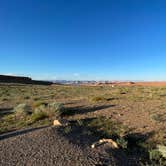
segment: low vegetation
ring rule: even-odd
[[[31,116],[31,118],[32,122],[36,122],[37,121],[42,120],[48,117],[47,113],[45,112],[36,112],[38,113],[33,113]]]
[[[98,86],[94,87],[86,86],[48,86],[7,84],[4,85],[0,85],[0,134],[10,131],[32,127],[37,127],[45,125],[51,125],[53,120],[64,118],[71,121],[71,125],[64,127],[64,133],[67,135],[71,133],[75,127],[85,128],[87,129],[83,131],[85,135],[92,135],[98,139],[103,138],[110,138],[118,144],[120,148],[129,158],[136,155],[139,159],[141,165],[166,165],[165,152],[166,140],[165,136],[166,134],[165,130],[166,120],[166,103],[165,105],[166,97],[166,87],[143,87],[139,86],[123,87],[119,86],[115,87],[107,86]]]

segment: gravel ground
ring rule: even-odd
[[[62,136],[58,134],[57,128],[49,127],[29,132],[27,132],[24,134],[19,135],[8,138],[1,138],[0,143],[0,165],[3,166],[40,166],[76,166],[80,166],[103,165],[101,161],[101,154],[97,153],[98,152],[93,151],[89,148],[88,147],[83,150],[80,146],[76,144],[72,144],[69,140]]]

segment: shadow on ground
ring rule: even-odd
[[[115,149],[114,149],[110,146],[107,144],[103,144],[95,149],[93,149],[99,152],[100,152],[103,165],[111,165],[111,162],[114,162],[116,166],[140,166],[140,158],[142,163],[144,163],[147,159],[147,154],[148,154],[147,150],[139,145],[139,143],[144,142],[148,139],[154,134],[152,133],[143,134],[139,133],[134,133],[132,134],[127,134],[125,137],[128,143],[128,145],[126,149],[121,148]],[[82,125],[77,125],[79,124],[75,121],[71,121],[71,125],[66,127],[67,128],[61,127],[58,130],[60,135],[61,135],[67,139],[73,144],[75,144],[82,148],[82,149],[91,148],[91,145],[95,142],[99,141],[99,139],[104,138],[105,134],[104,132],[100,131],[98,131],[94,128],[89,127]],[[92,120],[96,118],[88,118],[83,120],[83,121],[87,123],[87,122]],[[104,154],[104,158],[102,154]]]
[[[85,114],[91,112],[99,111],[105,109],[117,106],[115,105],[103,105],[101,106],[92,106],[94,107],[91,106],[87,107],[83,106],[73,107],[66,108],[65,113],[64,111],[64,116],[65,114],[68,115],[83,114]]]
[[[6,115],[8,115],[12,113],[13,113],[13,108],[0,108],[0,116],[2,117]]]
[[[41,129],[49,127],[50,126],[41,126],[43,127],[32,128],[20,130],[16,131],[10,132],[3,134],[0,135],[0,141],[8,138],[17,136],[25,134],[31,132]]]

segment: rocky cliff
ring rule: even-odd
[[[52,83],[53,82],[45,81],[39,81],[33,80],[29,77],[14,76],[0,75],[0,83],[16,83],[27,84],[31,84],[46,85],[51,85]]]

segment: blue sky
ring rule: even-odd
[[[166,0],[0,0],[0,74],[12,74],[32,76],[35,79],[59,79],[90,80],[94,79],[99,80],[166,80]]]

